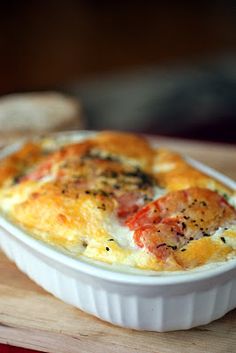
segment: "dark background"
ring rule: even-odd
[[[80,99],[84,108],[84,113],[87,123],[86,127],[99,129],[106,128],[147,132],[174,136],[236,143],[236,10],[235,1],[182,2],[136,1],[51,1],[0,1],[0,94],[38,90],[56,89],[74,95]]]

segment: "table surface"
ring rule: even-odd
[[[223,318],[208,325],[184,331],[166,333],[144,332],[119,328],[95,318],[62,302],[46,292],[35,284],[17,269],[4,255],[0,252],[0,271],[1,275],[0,290],[0,342],[5,344],[32,349],[45,352],[58,353],[92,353],[96,352],[129,353],[141,352],[150,353],[197,353],[201,352],[208,353],[232,353],[236,345],[236,310],[230,312]],[[236,166],[235,162],[236,152],[236,146],[200,143],[159,138],[160,143],[164,145],[189,155],[217,169],[232,178],[236,179]],[[24,352],[18,349],[0,345],[0,353]]]

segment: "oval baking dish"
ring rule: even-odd
[[[116,325],[140,330],[167,331],[185,329],[208,323],[221,317],[226,313],[236,307],[236,259],[216,264],[204,266],[187,272],[176,272],[151,275],[147,275],[144,270],[130,272],[108,265],[82,258],[74,258],[41,241],[35,239],[4,217],[0,215],[0,225],[1,229],[0,240],[1,248],[16,265],[33,280],[46,290],[62,300],[84,311]],[[235,182],[215,171],[195,161],[189,159],[190,163],[207,174],[212,176],[231,188],[236,188]],[[0,152],[0,158],[17,149],[19,145],[15,145]],[[78,132],[78,138],[91,134]],[[65,136],[77,139],[74,132]],[[66,134],[58,134],[54,136],[63,136]]]

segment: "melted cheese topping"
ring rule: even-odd
[[[152,148],[146,140],[135,135],[107,132],[78,142],[74,141],[61,143],[48,139],[24,145],[22,149],[0,161],[0,211],[36,237],[59,248],[64,249],[74,256],[81,256],[85,258],[110,264],[114,266],[122,266],[149,271],[184,271],[236,257],[236,229],[235,192],[211,177],[197,170],[177,154],[168,150]]]

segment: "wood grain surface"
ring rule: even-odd
[[[210,324],[186,331],[182,331],[166,333],[144,332],[121,328],[108,324],[62,302],[46,292],[35,284],[23,274],[0,251],[0,342],[33,349],[45,352],[58,353],[148,353],[235,353],[236,341],[236,310],[230,312],[225,317]],[[159,138],[161,143],[181,152],[187,153],[193,157],[215,168],[229,176],[236,179],[236,146],[231,146],[190,142]]]

